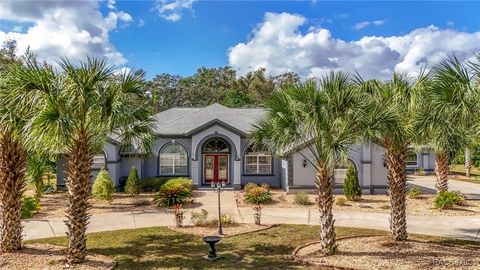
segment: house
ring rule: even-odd
[[[192,179],[195,188],[208,187],[212,181],[224,181],[229,188],[238,189],[248,182],[266,183],[275,187],[280,187],[290,192],[296,190],[314,188],[315,169],[304,157],[309,154],[307,149],[297,149],[287,153],[281,158],[273,154],[275,150],[266,146],[258,151],[253,148],[249,136],[255,122],[265,114],[265,110],[258,108],[227,108],[217,103],[203,108],[173,108],[159,113],[154,116],[157,121],[156,130],[160,137],[153,146],[150,157],[141,157],[127,153],[121,153],[117,143],[113,139],[104,145],[104,153],[96,155],[93,161],[93,171],[97,173],[100,168],[106,168],[117,187],[121,179],[127,176],[132,166],[136,166],[141,179],[154,176],[177,177],[187,177]],[[349,151],[349,161],[356,168],[361,187],[368,193],[386,192],[387,181],[383,147],[371,144],[354,144]],[[434,156],[428,151],[420,152],[410,151],[408,157],[407,170],[423,169],[430,172],[433,168]],[[346,170],[346,166],[335,169],[336,188],[341,188]],[[58,182],[61,186],[64,182],[63,166],[64,161],[60,160],[58,164]]]

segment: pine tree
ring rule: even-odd
[[[353,165],[349,165],[344,183],[344,193],[347,199],[353,201],[359,200],[361,197],[361,193],[362,193],[360,185],[358,180],[358,176],[354,166]]]
[[[137,168],[134,166],[132,166],[128,177],[126,183],[125,189],[125,193],[129,194],[133,196],[139,195],[137,194],[139,193],[138,186],[139,180]]]

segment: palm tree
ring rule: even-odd
[[[394,241],[404,241],[408,238],[406,218],[406,185],[407,181],[406,166],[406,159],[409,147],[415,140],[415,133],[412,127],[413,118],[416,112],[419,89],[424,85],[427,77],[421,76],[417,81],[413,82],[404,75],[395,73],[390,81],[382,82],[376,80],[364,81],[358,76],[357,81],[359,87],[363,92],[368,93],[377,110],[372,117],[372,121],[368,130],[370,134],[366,133],[364,137],[381,146],[386,149],[385,157],[387,170],[388,186],[390,202],[390,230],[391,236]]]
[[[423,138],[435,151],[435,156],[436,188],[438,192],[448,190],[448,175],[450,168],[450,160],[457,152],[470,146],[475,138],[475,133],[478,132],[478,115],[480,111],[480,105],[478,101],[480,90],[479,86],[474,84],[475,80],[475,73],[453,55],[443,60],[440,64],[433,68],[432,82],[422,99],[430,101],[422,104],[422,112],[418,114],[418,118],[416,121],[416,129],[420,131]],[[474,62],[471,67],[475,67]]]
[[[25,151],[23,127],[28,116],[23,110],[15,110],[9,106],[7,97],[10,95],[10,82],[13,78],[9,67],[1,71],[0,88],[0,203],[1,207],[0,216],[1,223],[0,250],[3,252],[11,252],[21,249],[22,235],[21,217],[22,197],[26,187],[25,166],[26,158]]]
[[[470,177],[471,169],[471,147],[469,146],[468,145],[465,149],[465,163],[466,177],[468,178]]]
[[[143,79],[139,73],[129,72],[115,75],[114,70],[103,60],[89,58],[76,65],[66,60],[59,61],[60,72],[56,72],[52,67],[38,64],[34,61],[28,61],[24,67],[16,71],[18,89],[16,94],[17,100],[23,99],[28,100],[38,108],[29,124],[29,144],[36,147],[36,151],[46,150],[50,153],[62,153],[66,159],[65,174],[68,191],[66,217],[68,243],[67,260],[68,264],[84,262],[87,239],[85,235],[89,217],[88,211],[89,206],[91,168],[94,150],[102,146],[109,136],[122,143],[123,147],[134,147],[137,151],[147,153],[155,137],[152,132],[153,128],[153,119],[145,105],[145,93],[143,89]]]
[[[306,148],[306,153],[301,152],[304,157],[316,170],[315,186],[318,198],[317,203],[320,214],[320,234],[321,252],[328,254],[335,253],[336,249],[334,223],[332,212],[334,180],[333,173],[336,164],[346,160],[349,146],[357,141],[364,126],[363,116],[366,115],[368,101],[365,95],[360,95],[347,74],[338,72],[322,78],[319,82],[318,86],[312,82],[291,86],[287,86],[280,91],[274,92],[270,98],[264,103],[268,114],[258,122],[252,135],[252,139],[256,142],[257,146],[267,144],[287,152],[296,148]]]

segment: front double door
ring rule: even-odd
[[[228,155],[224,154],[204,154],[204,183],[208,183],[220,181],[228,182]]]

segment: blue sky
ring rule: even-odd
[[[146,69],[149,76],[165,72],[190,76],[200,66],[213,67],[229,65],[244,71],[265,66],[272,74],[287,71],[294,71],[306,76],[312,76],[327,69],[344,68],[352,65],[368,74],[385,74],[398,69],[412,69],[422,64],[435,64],[435,58],[424,60],[434,54],[443,55],[452,52],[461,54],[467,59],[480,43],[480,20],[478,14],[480,2],[409,2],[391,1],[387,2],[293,1],[214,1],[165,0],[156,2],[146,1],[116,1],[95,3],[80,13],[78,5],[71,4],[67,6],[46,0],[39,9],[42,14],[34,14],[28,5],[15,4],[2,1],[4,11],[0,12],[0,41],[9,35],[19,37],[23,43],[33,43],[40,56],[44,53],[47,60],[56,57],[55,52],[63,52],[74,57],[76,52],[87,54],[103,54],[120,66]],[[51,40],[59,39],[63,46],[58,50],[58,43],[41,44],[29,38],[29,29],[43,27],[52,33],[58,30],[58,36],[52,36]],[[92,35],[94,27],[99,27],[102,48],[89,42],[82,45],[82,29]],[[305,47],[308,33],[317,33],[322,29],[328,30],[329,39]],[[280,24],[287,21],[283,28],[276,28],[266,37],[261,38],[258,30],[270,23]],[[46,22],[45,16],[58,12],[59,8],[72,9],[72,15]],[[373,50],[383,50],[370,58],[381,61],[378,72],[365,67],[376,64],[361,58]],[[382,45],[364,45],[359,41],[366,37],[384,37],[390,40],[374,39]],[[55,28],[55,24],[74,28],[79,34],[70,36]],[[301,39],[285,43],[277,42],[282,35],[292,38],[299,34]],[[229,49],[250,41],[256,43],[241,50],[230,51]],[[450,38],[456,42],[442,47],[439,42]],[[428,46],[417,41],[416,45],[404,45],[425,37]],[[283,34],[283,30],[288,28],[288,22],[293,22],[297,25]],[[395,36],[404,37],[401,46],[394,41]],[[161,6],[179,4],[172,8],[161,11]],[[353,44],[348,48],[340,48],[344,42]],[[283,56],[290,64],[278,63]],[[101,15],[93,18],[94,11],[100,11]],[[424,55],[415,54],[416,50],[422,50]],[[425,30],[431,24],[438,28]],[[92,15],[91,25],[85,22]],[[439,49],[418,49],[433,46]],[[412,57],[418,57],[415,61],[406,62]],[[291,59],[291,55],[306,55]],[[175,19],[166,17],[175,13]],[[418,29],[425,31],[413,34]],[[266,58],[263,54],[272,54]]]

